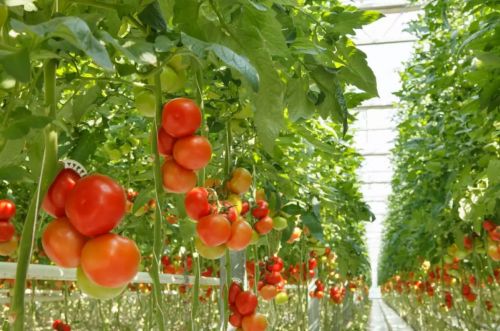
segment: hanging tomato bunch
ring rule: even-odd
[[[256,295],[250,291],[244,291],[240,283],[233,281],[229,287],[228,302],[232,313],[229,318],[229,323],[233,326],[237,328],[241,327],[243,331],[262,331],[266,330],[268,325],[267,318],[263,315],[255,312],[259,303]]]
[[[67,268],[77,268],[77,282],[81,290],[90,296],[103,299],[108,299],[120,294],[127,285],[135,276],[138,270],[140,262],[140,252],[134,241],[110,232],[120,223],[126,212],[126,196],[124,191],[118,183],[106,176],[98,174],[89,175],[82,178],[71,169],[63,169],[57,176],[51,185],[44,199],[43,208],[49,215],[57,217],[46,226],[42,236],[42,244],[45,253],[56,265]]]
[[[211,158],[212,150],[211,144],[206,137],[195,135],[195,133],[200,127],[202,120],[202,115],[200,110],[194,101],[186,98],[178,98],[170,101],[164,105],[162,115],[162,125],[158,133],[158,151],[161,155],[166,157],[162,168],[164,188],[169,192],[176,193],[186,193],[195,187],[197,179],[196,171],[205,167],[209,162]]]
[[[10,200],[0,200],[0,243],[10,242],[13,238],[15,234],[15,228],[11,221],[14,216],[16,212],[16,207],[14,203]]]

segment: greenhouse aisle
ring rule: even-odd
[[[409,331],[413,330],[395,311],[384,303],[382,299],[372,299],[372,306],[370,315],[369,326],[369,331]]]

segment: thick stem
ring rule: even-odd
[[[36,232],[35,230],[40,206],[43,198],[47,191],[49,186],[56,174],[57,170],[57,133],[50,125],[43,130],[44,144],[44,150],[41,163],[38,185],[30,204],[23,228],[21,237],[14,290],[14,295],[12,301],[12,317],[14,321],[13,327],[15,331],[19,331],[24,330],[25,311],[24,306],[26,279],[35,239]],[[51,116],[55,116],[56,103],[55,74],[57,63],[55,60],[49,60],[45,63],[44,72],[44,78],[45,98],[47,109],[47,113]]]
[[[156,201],[154,231],[153,258],[150,274],[153,281],[153,297],[155,308],[155,315],[159,330],[165,331],[165,324],[166,326],[164,307],[162,295],[162,289],[159,278],[160,272],[161,255],[163,246],[162,235],[162,222],[160,196],[163,191],[160,157],[158,152],[157,143],[158,129],[161,122],[162,106],[161,83],[160,76],[160,72],[157,72],[154,77],[155,85],[156,113],[151,134],[152,146],[152,152],[154,160],[153,168],[155,187],[155,197]]]

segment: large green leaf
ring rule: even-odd
[[[11,21],[12,28],[19,32],[28,32],[43,38],[62,38],[91,57],[97,64],[107,70],[113,71],[113,65],[105,48],[93,35],[85,21],[77,17],[58,17],[46,22],[35,25],[28,25],[20,21],[13,19]]]
[[[3,67],[6,72],[11,75],[17,80],[21,82],[28,82],[30,79],[30,72],[31,68],[30,61],[30,56],[29,52],[26,48],[22,48],[13,52],[7,51],[3,51],[0,54],[0,63]]]

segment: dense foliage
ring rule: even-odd
[[[499,322],[485,315],[491,310],[498,311],[498,287],[493,280],[498,270],[499,246],[495,228],[500,222],[500,97],[499,61],[500,57],[500,14],[497,1],[464,1],[434,1],[425,6],[425,12],[409,29],[418,37],[413,58],[408,62],[402,76],[403,83],[399,116],[399,136],[394,150],[395,172],[384,241],[384,245],[379,272],[381,281],[389,292],[396,291],[410,297],[403,305],[420,329],[452,328],[452,324],[470,329],[493,328]],[[458,325],[445,315],[431,313],[443,308],[447,310],[457,306]],[[424,303],[420,312],[415,311],[414,301]],[[486,282],[488,288],[473,287]],[[470,302],[472,307],[460,302]],[[468,276],[475,277],[476,284]]]
[[[133,0],[111,1],[32,1],[26,0],[0,6],[0,94],[2,110],[0,114],[0,196],[14,200],[18,210],[13,222],[21,236],[19,252],[8,259],[18,262],[18,274],[22,275],[29,261],[49,263],[41,250],[40,237],[48,216],[38,212],[40,203],[58,169],[57,160],[70,159],[80,162],[89,172],[106,174],[137,194],[132,210],[114,231],[135,240],[143,256],[142,269],[150,272],[156,283],[153,292],[157,298],[161,294],[157,276],[160,266],[160,255],[185,257],[193,253],[194,224],[186,217],[181,196],[163,193],[154,180],[159,171],[159,160],[156,148],[156,131],[159,127],[161,104],[175,97],[190,97],[201,106],[203,113],[201,133],[211,141],[213,153],[211,163],[198,173],[199,186],[208,178],[226,181],[232,168],[241,167],[251,170],[254,180],[252,192],[262,187],[273,214],[288,218],[288,228],[262,237],[252,254],[257,260],[278,253],[291,265],[306,263],[310,251],[330,247],[334,253],[330,267],[319,267],[320,277],[343,286],[357,282],[361,293],[368,278],[367,252],[363,242],[364,222],[371,220],[372,215],[361,196],[355,173],[361,158],[352,148],[352,137],[347,130],[353,118],[348,109],[377,94],[374,76],[363,54],[348,37],[354,30],[379,18],[381,14],[340,5],[337,1],[280,1],[220,0],[145,1]],[[16,328],[22,327],[24,280],[23,276],[16,281],[11,317],[16,316]],[[306,231],[299,244],[286,244],[296,226]],[[161,323],[163,301],[154,301],[155,320],[147,323]],[[195,263],[194,273],[214,264],[203,260]],[[197,308],[198,290],[196,286],[192,294],[194,315]],[[176,221],[164,222],[174,216]],[[253,200],[254,193],[245,198]]]

